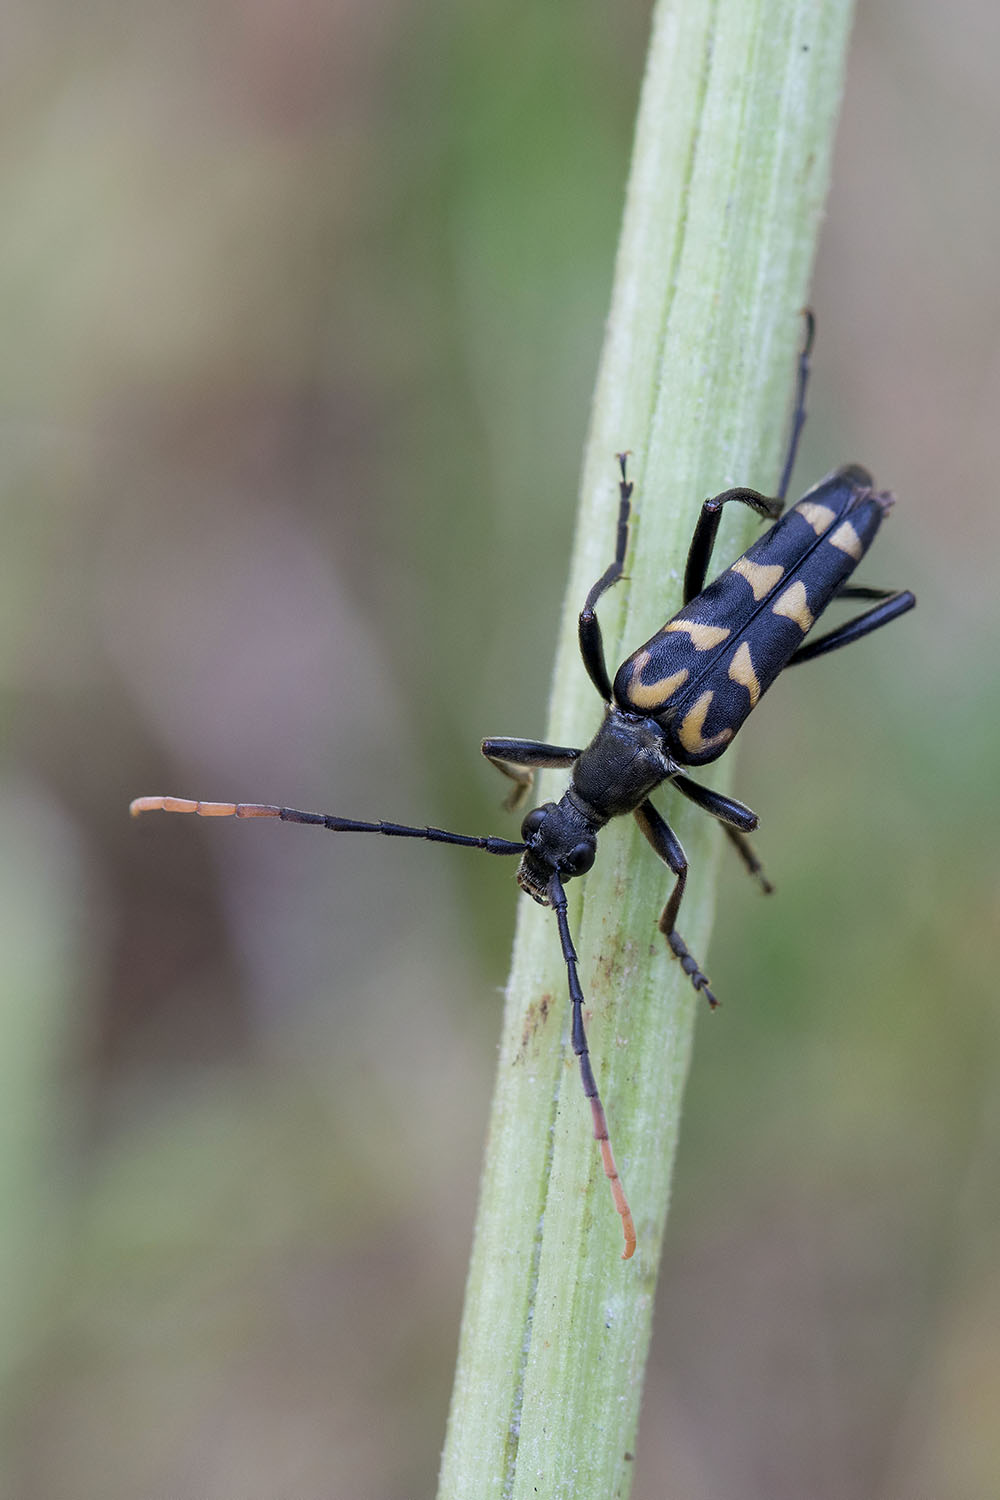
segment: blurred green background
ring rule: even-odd
[[[4,1430],[0,1493],[35,1500],[417,1499],[434,1493],[516,898],[507,865],[459,853],[259,824],[126,817],[139,792],[249,799],[507,834],[497,777],[477,754],[482,734],[542,734],[553,628],[564,584],[580,455],[604,317],[650,7],[635,0],[553,7],[355,0],[73,7],[13,0],[3,18],[1,220],[4,787],[0,849],[0,1366]],[[733,861],[724,878],[710,968],[725,1009],[700,1019],[635,1477],[635,1500],[865,1500],[935,1494],[979,1500],[1000,1490],[996,768],[1000,746],[997,464],[1000,12],[986,0],[937,5],[875,0],[861,6],[814,293],[819,333],[799,488],[845,459],[863,460],[901,498],[864,579],[916,589],[921,607],[882,636],[782,680],[744,736],[735,790],[762,813],[759,846],[779,890],[766,904]]]

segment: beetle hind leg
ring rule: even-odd
[[[691,541],[684,575],[683,602],[686,606],[703,591],[724,507],[728,502],[735,501],[745,504],[765,520],[776,521],[781,514],[784,500],[766,496],[751,488],[737,487],[723,492],[704,501]]]
[[[730,489],[704,502],[691,542],[685,573],[683,603],[687,606],[704,588],[724,504],[734,500],[746,504],[764,519],[777,520],[783,510],[806,415],[805,403],[810,371],[810,358],[815,329],[815,319],[810,309],[804,309],[806,330],[798,361],[795,403],[786,453],[776,498],[770,498],[748,488]]]
[[[796,650],[785,665],[791,666],[810,660],[854,642],[875,631],[915,606],[915,596],[908,590],[893,591],[854,586],[849,586],[839,590],[838,599],[867,598],[881,600],[871,608]]]
[[[627,547],[633,483],[627,478],[627,453],[620,453],[618,457],[620,469],[619,494],[619,511],[617,525],[615,554],[612,562],[590,590],[578,618],[578,638],[582,659],[589,677],[605,702],[610,702],[612,695],[611,681],[607,668],[600,625],[596,613],[596,605],[603,594],[622,578]]]
[[[800,438],[806,417],[806,395],[810,372],[810,358],[815,332],[815,318],[810,308],[803,309],[806,325],[806,331],[798,362],[797,374],[796,397],[785,460],[777,496],[783,504],[786,498]]]

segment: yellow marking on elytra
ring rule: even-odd
[[[864,548],[860,537],[852,524],[848,521],[844,521],[828,539],[831,545],[841,550],[856,560],[860,560],[863,556]]]
[[[714,695],[711,690],[707,690],[698,699],[681,722],[678,731],[678,738],[685,749],[692,754],[699,754],[725,744],[733,738],[733,731],[727,728],[712,736],[706,738],[702,733],[706,717]]]
[[[808,607],[806,590],[802,580],[797,580],[779,596],[772,607],[772,611],[775,615],[788,617],[796,623],[804,634],[814,625],[814,618]]]
[[[832,508],[813,501],[803,500],[796,504],[794,508],[808,523],[812,528],[817,536],[822,536],[836,518],[836,513]]]
[[[762,691],[754,667],[749,646],[744,640],[737,649],[729,666],[728,675],[731,680],[746,687],[749,693],[751,709],[756,706]]]
[[[663,627],[662,633],[681,632],[688,634],[695,649],[701,651],[712,649],[726,639],[732,633],[728,627],[714,626],[695,621],[685,620],[672,620]]]
[[[650,661],[650,651],[644,647],[634,658],[632,674],[627,690],[629,702],[639,709],[652,709],[664,705],[674,693],[689,677],[689,669],[683,668],[669,676],[658,679],[650,683],[645,683],[640,680],[640,675]]]
[[[749,583],[756,601],[763,599],[769,591],[775,587],[784,575],[785,569],[780,564],[768,565],[756,563],[743,556],[733,563],[730,570],[743,576]]]

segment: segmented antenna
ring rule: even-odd
[[[559,876],[554,874],[549,885],[549,900],[556,914],[563,956],[566,964],[572,1009],[572,1039],[573,1049],[578,1058],[584,1092],[591,1105],[594,1136],[599,1145],[604,1171],[609,1183],[615,1207],[621,1218],[625,1244],[621,1258],[630,1259],[636,1248],[636,1233],[632,1215],[612,1150],[606,1117],[591,1065],[583,1017],[584,998],[577,971],[577,956],[568,925],[566,897]]]
[[[446,844],[478,848],[497,855],[521,854],[527,845],[490,836],[480,837],[457,834],[431,827],[415,827],[385,822],[367,822],[266,804],[207,801],[155,795],[136,798],[129,804],[131,817],[154,811],[191,814],[206,817],[267,818],[322,827],[334,832],[366,832],[398,837],[413,837]],[[552,875],[548,896],[556,915],[563,957],[566,965],[572,1009],[572,1045],[579,1062],[582,1085],[592,1111],[593,1129],[616,1209],[621,1218],[625,1243],[622,1259],[630,1259],[636,1249],[636,1233],[630,1209],[611,1146],[607,1121],[592,1069],[583,1018],[584,997],[577,970],[577,956],[568,927],[565,892],[557,874]]]
[[[496,855],[511,855],[524,853],[526,844],[491,836],[480,837],[457,834],[429,826],[417,827],[381,821],[364,821],[266,804],[204,801],[157,795],[136,798],[130,804],[130,813],[134,818],[145,812],[156,811],[193,814],[204,817],[272,818],[287,822],[323,827],[330,831],[376,833],[391,837],[412,837],[445,844],[477,848]]]

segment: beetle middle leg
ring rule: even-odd
[[[687,882],[688,862],[679,840],[667,823],[648,799],[633,813],[639,826],[655,851],[676,877],[674,887],[659,920],[659,929],[664,935],[673,954],[678,960],[696,990],[702,992],[713,1009],[719,1004],[706,977],[676,928],[676,919]]]
[[[725,833],[742,860],[749,874],[757,880],[765,894],[773,894],[774,886],[765,873],[764,869],[750,841],[736,829],[724,823],[723,828]]]
[[[579,758],[581,751],[575,748],[554,746],[525,739],[489,738],[482,741],[481,752],[500,772],[515,784],[502,805],[511,812],[522,804],[533,786],[535,769],[569,767]]]
[[[756,814],[743,804],[710,788],[704,787],[682,775],[675,775],[671,783],[680,793],[721,822],[728,838],[740,856],[749,873],[758,880],[764,892],[770,894],[775,889],[764,873],[762,865],[746,835],[756,830],[759,821]]]

